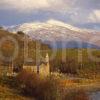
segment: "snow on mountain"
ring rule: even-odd
[[[72,26],[68,24],[66,24],[60,21],[54,20],[50,19],[52,20],[49,20],[45,23],[36,22],[30,23],[26,23],[14,26],[7,27],[9,28],[7,29],[13,32],[19,31],[20,30],[25,31],[26,34],[28,30],[29,32],[32,28],[32,30],[35,29],[42,28],[43,27],[47,28],[45,27],[59,26],[61,26],[69,29],[74,31],[83,32],[83,31],[86,32],[93,32],[93,30],[90,30],[82,29]]]
[[[68,24],[66,24],[62,22],[54,20],[50,20],[44,23],[41,22],[40,24],[40,22],[26,23],[20,25],[12,26],[8,27],[7,30],[8,30],[15,33],[18,31],[22,31],[26,34],[28,35],[33,39],[44,41],[50,41],[48,42],[59,41],[79,41],[79,42],[81,41],[85,43],[88,43],[93,44],[98,46],[100,42],[100,40],[98,43],[94,43],[93,38],[97,36],[97,38],[100,37],[100,34],[96,32],[91,30],[81,29],[75,27]]]

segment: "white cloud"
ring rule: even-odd
[[[90,22],[99,23],[100,21],[100,10],[94,10],[89,16],[89,20]]]
[[[77,0],[73,0],[73,2],[70,0],[0,0],[0,9],[5,10],[10,10],[8,9],[12,10],[23,11],[21,12],[25,11],[25,12],[39,9],[53,11],[60,11],[64,12],[69,10],[74,4]]]
[[[72,24],[80,24],[80,23],[82,24],[94,22],[99,23],[100,21],[100,0],[0,0],[0,10],[3,10],[4,14],[3,16],[8,15],[4,13],[7,13],[5,12],[9,10],[10,13],[14,12],[13,17],[17,15],[19,16],[20,15],[25,17],[21,18],[26,20],[25,21],[28,19],[38,20],[41,21],[46,20],[50,18],[53,19],[62,20]],[[8,18],[12,18],[11,15],[9,15],[10,17]],[[27,15],[31,15],[32,16],[27,16]],[[23,14],[24,12],[25,14]],[[24,16],[26,15],[26,17]],[[96,10],[97,9],[99,10]]]
[[[47,1],[48,0],[1,0],[3,1],[0,0],[0,9],[15,9],[20,11],[21,10],[30,10],[35,9],[48,7],[49,5]]]

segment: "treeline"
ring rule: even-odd
[[[54,58],[53,59],[50,59],[50,64],[51,70],[52,72],[56,71],[61,73],[70,74],[79,74],[81,73],[87,75],[88,73],[95,74],[99,74],[100,72],[100,62],[95,60],[96,61],[94,61],[90,59],[88,54],[87,49],[76,49],[72,48],[74,49],[66,49],[64,50],[58,49]],[[23,65],[25,61],[25,54],[26,54],[24,50],[28,47],[28,51],[27,53],[29,58],[31,58],[31,62],[32,60],[35,65],[36,63],[36,52],[37,44],[42,47],[39,48],[42,55],[45,57],[45,55],[48,51],[50,58],[51,58],[52,52],[53,52],[51,48],[47,45],[42,43],[39,41],[33,41],[32,38],[26,35],[22,32],[20,31],[15,34],[8,32],[9,31],[0,30],[0,40],[2,40],[8,36],[10,36],[17,40],[19,48],[18,56],[13,60],[13,64],[14,66],[19,68],[20,69]],[[0,45],[0,50],[4,57],[11,58],[16,47],[15,47],[14,43],[11,42],[13,41],[8,40],[7,41],[3,41],[2,45]],[[91,49],[89,50],[94,50],[96,51],[92,52],[94,57],[99,59],[100,57],[100,50]],[[0,65],[7,65],[12,64],[12,61],[4,61],[1,57],[0,60]],[[80,50],[82,54],[80,54],[81,57],[79,58],[79,50]],[[25,47],[26,43],[27,39],[28,41],[27,47]],[[65,57],[63,60],[64,55]],[[64,54],[65,52],[65,56]]]
[[[63,58],[62,55],[63,57],[62,52],[63,52],[62,50],[58,50],[56,55],[56,59],[55,57],[52,61],[51,59],[50,65],[51,63],[51,70],[54,71],[60,71],[58,72],[68,74],[85,75],[87,77],[94,75],[95,76],[96,74],[100,74],[100,61],[99,63],[100,55],[100,50],[92,49],[90,50],[93,50],[92,54],[96,59],[92,60],[94,59],[91,59],[91,57],[89,57],[87,50],[88,49],[80,49],[81,53],[82,53],[80,58],[78,54],[79,49],[66,49],[66,55],[65,59],[61,59]],[[99,60],[96,60],[97,58]]]

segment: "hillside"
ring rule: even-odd
[[[31,99],[28,98],[20,95],[16,91],[7,87],[4,87],[0,85],[0,99],[2,99],[2,100],[12,100],[15,99],[15,100],[31,100]],[[33,99],[32,100],[33,100]]]
[[[11,59],[13,58],[11,58],[14,54],[15,51],[16,53],[16,58],[15,56],[13,62],[15,66],[22,66],[24,62],[27,62],[23,60],[25,60],[25,55],[28,55],[28,58],[31,58],[31,60],[35,65],[36,61],[36,49],[37,43],[40,47],[40,50],[49,50],[49,46],[44,44],[39,41],[35,41],[30,39],[30,37],[26,35],[22,32],[19,32],[15,34],[9,32],[4,30],[0,30],[0,38],[1,42],[0,49],[1,56],[0,57],[0,63],[1,65],[4,64],[2,65],[6,64],[11,63]],[[46,52],[47,51],[44,51],[44,55]]]

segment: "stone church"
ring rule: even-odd
[[[49,60],[49,56],[50,55],[46,54],[45,61],[41,61],[41,62],[34,66],[34,64],[32,64],[32,62],[24,64],[23,66],[23,70],[28,70],[33,72],[44,76],[48,76],[50,73],[50,69]]]
[[[39,74],[43,76],[48,76],[50,73],[50,68],[49,61],[49,57],[48,53],[47,53],[44,61],[42,61],[36,65],[33,64],[33,62],[31,62],[23,64],[22,69],[23,70],[28,70],[35,73]],[[13,61],[12,63],[7,66],[8,65],[4,66],[0,66],[0,73],[2,70],[2,74],[4,74],[8,76],[16,76],[18,73],[14,71],[14,67],[15,68],[13,64]]]

